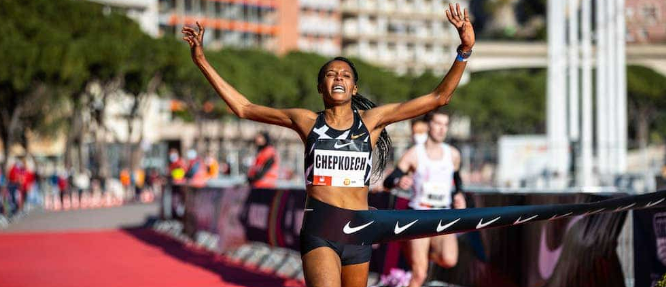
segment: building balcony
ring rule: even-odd
[[[341,5],[343,14],[346,16],[369,15],[378,16],[387,16],[396,19],[404,19],[441,20],[446,21],[445,10],[448,6],[442,1],[431,1],[427,2],[421,1],[415,2],[410,2],[398,0],[385,0],[377,1],[343,0]],[[467,1],[461,1],[462,7],[467,7]]]
[[[447,45],[458,44],[457,39],[453,39],[452,35],[445,34],[437,37],[431,36],[421,36],[401,34],[389,33],[382,34],[376,33],[360,33],[346,29],[345,30],[342,36],[343,40],[347,42],[356,42],[361,40],[368,41],[380,41],[394,43],[409,43],[420,44],[441,45],[445,46]]]
[[[332,11],[336,11],[339,10],[340,4],[340,0],[329,0],[325,1],[317,0],[299,0],[299,4],[301,8],[306,8],[316,10]]]
[[[170,26],[187,25],[194,25],[197,21],[205,27],[214,29],[236,31],[259,34],[274,35],[278,33],[278,27],[274,25],[253,23],[249,22],[232,20],[220,18],[213,18],[197,16],[186,16],[174,14],[171,14],[165,24]]]

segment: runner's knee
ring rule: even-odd
[[[443,268],[450,268],[454,267],[457,263],[458,258],[458,254],[453,252],[446,253],[442,252],[435,256],[434,260],[437,264]]]

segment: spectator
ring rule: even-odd
[[[208,179],[208,174],[207,167],[204,161],[193,148],[187,151],[188,163],[187,173],[186,171],[185,177],[190,185],[201,187],[205,185]]]
[[[8,187],[10,203],[10,216],[14,214],[19,211],[20,207],[20,202],[21,190],[24,186],[26,177],[25,158],[22,157],[12,165],[9,172],[8,179]]]
[[[177,149],[172,148],[169,153],[169,163],[170,161],[169,169],[169,174],[171,181],[175,183],[183,181],[185,174],[185,164],[180,155]]]
[[[279,157],[274,147],[272,146],[268,132],[262,132],[255,136],[254,141],[258,151],[254,163],[250,168],[248,172],[248,180],[253,188],[275,188],[278,176],[279,162]]]
[[[87,192],[90,188],[90,172],[87,170],[83,170],[75,175],[74,180],[74,185],[76,189],[77,193],[76,194],[78,201],[81,197],[83,192]]]
[[[5,212],[5,202],[7,202],[7,200],[8,194],[6,197],[5,187],[7,183],[6,184],[6,179],[3,167],[1,165],[0,168],[0,215],[3,215]]]
[[[129,170],[127,169],[123,169],[120,171],[119,178],[120,182],[123,188],[123,194],[124,192],[123,198],[127,199],[133,196],[133,193],[130,192],[130,188],[132,183],[132,175],[131,175]]]
[[[142,192],[143,192],[145,184],[145,180],[146,176],[145,175],[145,171],[142,169],[136,169],[133,174],[134,185],[135,189],[134,196],[134,200],[139,200]]]
[[[57,180],[57,184],[60,194],[61,201],[65,202],[65,198],[69,198],[70,192],[68,178],[68,173],[64,168],[58,175]]]
[[[209,178],[216,178],[219,176],[220,168],[219,162],[216,159],[216,158],[209,153],[207,153],[204,162],[206,166],[207,176]]]

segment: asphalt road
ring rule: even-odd
[[[143,226],[147,220],[158,215],[159,211],[159,206],[156,202],[149,204],[128,204],[123,206],[117,207],[93,209],[85,209],[65,211],[47,211],[39,210],[33,211],[16,221],[11,223],[6,229],[0,229],[0,233],[32,232],[55,231],[88,230],[101,230],[125,228],[138,227]]]

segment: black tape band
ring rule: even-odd
[[[339,208],[310,198],[306,206],[302,232],[340,243],[363,245],[400,240],[428,237],[481,229],[523,224],[529,222],[557,219],[567,217],[592,214],[658,207],[666,205],[666,189],[653,193],[629,196],[589,203],[553,205],[531,205],[464,209],[428,210],[378,210],[358,211]]]

